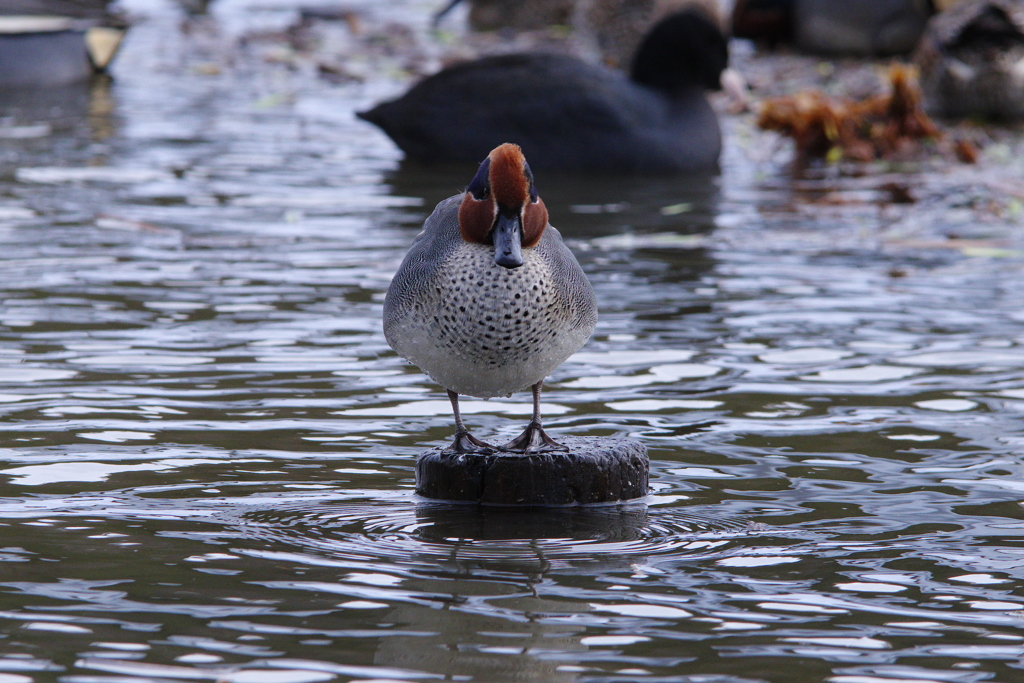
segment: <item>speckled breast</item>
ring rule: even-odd
[[[427,285],[420,288],[393,341],[397,351],[424,370],[441,385],[460,393],[483,397],[512,394],[538,382],[585,343],[591,330],[578,327],[579,315],[572,310],[572,303],[564,288],[557,285],[547,263],[531,250],[524,250],[524,266],[510,270],[494,264],[493,247],[465,243],[452,252]]]

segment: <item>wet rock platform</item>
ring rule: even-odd
[[[563,437],[558,440],[570,450],[520,455],[515,453],[457,454],[438,448],[420,454],[416,466],[416,493],[435,500],[478,503],[488,505],[548,506],[618,502],[647,496],[648,490],[649,460],[646,447],[637,440],[596,437]]]

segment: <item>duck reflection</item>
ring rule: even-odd
[[[389,612],[385,620],[425,635],[383,638],[373,661],[377,665],[447,673],[497,683],[505,681],[548,681],[558,683],[578,680],[579,672],[562,668],[580,661],[567,653],[586,653],[588,648],[582,641],[587,627],[572,615],[588,614],[592,609],[586,602],[559,598],[560,591],[540,590],[550,569],[559,570],[558,582],[565,590],[573,580],[564,570],[585,562],[590,576],[596,568],[613,571],[637,561],[637,556],[619,552],[624,546],[642,542],[649,519],[646,503],[605,506],[539,509],[499,508],[431,503],[417,506],[417,537],[429,546],[447,545],[451,552],[439,569],[456,572],[458,581],[447,575],[443,583],[458,593],[440,609],[424,609],[415,605],[400,605]],[[591,581],[583,576],[581,586]]]

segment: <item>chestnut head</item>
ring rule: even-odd
[[[523,265],[522,249],[536,246],[548,224],[548,213],[535,188],[532,173],[520,148],[512,143],[504,143],[490,152],[468,187],[459,210],[459,226],[462,237],[465,241],[494,247],[494,262],[503,267],[512,269]]]

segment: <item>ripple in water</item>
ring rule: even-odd
[[[451,439],[451,411],[442,390],[387,349],[379,309],[391,275],[434,204],[463,186],[474,170],[406,166],[386,137],[351,115],[440,63],[444,48],[428,30],[433,0],[349,0],[360,22],[306,19],[292,32],[300,0],[211,2],[212,14],[192,21],[164,0],[120,0],[137,16],[111,83],[0,99],[0,124],[21,132],[0,149],[0,435],[0,451],[1,683],[164,680],[306,683],[322,680],[635,681],[771,681],[777,683],[1018,680],[1021,666],[1024,557],[1021,548],[1024,430],[1024,264],[1019,217],[1024,158],[1019,131],[1002,130],[976,167],[789,175],[782,148],[752,128],[752,115],[722,116],[726,144],[722,175],[711,179],[538,177],[551,216],[594,283],[601,324],[586,349],[557,370],[545,391],[544,415],[553,434],[634,436],[651,448],[653,494],[639,504],[553,511],[482,510],[425,503],[411,494],[415,453]],[[512,438],[531,410],[525,396],[462,404],[471,428],[484,437]],[[357,78],[338,84],[319,77],[347,51]],[[891,202],[890,185],[904,186],[911,202]]]
[[[395,563],[451,561],[511,562],[560,560],[574,564],[602,564],[629,563],[643,557],[666,555],[681,559],[714,557],[727,552],[741,538],[766,532],[768,527],[737,519],[703,517],[677,509],[649,509],[644,502],[588,508],[567,508],[555,510],[481,509],[475,506],[426,503],[407,508],[383,507],[375,504],[312,505],[247,513],[244,517],[246,535],[297,549],[324,558],[381,560]]]

